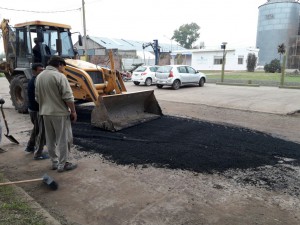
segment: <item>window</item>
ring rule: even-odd
[[[181,73],[186,73],[186,68],[184,67],[178,67],[178,72]]]
[[[25,40],[26,34],[24,29],[20,29],[19,31],[18,29],[18,35],[17,33],[18,41],[18,46],[17,48],[18,52],[18,56],[21,57],[26,57],[26,50],[27,52],[26,44]]]
[[[146,69],[148,68],[144,67],[141,66],[137,68],[134,72],[142,72],[146,71]]]
[[[27,32],[26,36],[27,34],[27,45],[26,43],[27,49],[27,53],[32,54],[31,41],[30,36],[30,32]]]
[[[238,56],[238,64],[241,65],[243,64],[244,60],[244,56]]]
[[[156,72],[158,68],[159,67],[150,67],[150,71],[152,72]]]
[[[62,41],[62,55],[67,55],[72,57],[74,56],[74,52],[73,47],[69,33],[65,31],[64,31],[60,33]],[[93,56],[95,54],[94,52]]]
[[[192,74],[196,74],[196,72],[193,68],[189,67],[186,67],[186,68],[188,72],[188,73]]]
[[[214,65],[221,65],[223,62],[223,57],[221,56],[215,56],[214,59]]]

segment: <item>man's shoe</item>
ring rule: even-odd
[[[77,164],[72,163],[68,162],[66,162],[64,166],[59,165],[57,169],[57,172],[62,172],[72,170],[76,168],[77,168]]]
[[[34,152],[35,148],[36,147],[28,146],[27,146],[25,150],[27,152]]]
[[[57,170],[58,168],[58,162],[52,162],[51,170],[52,169],[53,170]]]

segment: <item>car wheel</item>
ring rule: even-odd
[[[147,78],[145,82],[145,86],[150,86],[152,83],[152,79],[151,78]]]
[[[203,87],[205,82],[204,78],[201,78],[199,82],[199,87]]]
[[[179,80],[175,80],[172,85],[172,87],[175,91],[176,90],[180,88],[180,81]]]
[[[139,85],[140,83],[141,82],[134,81],[135,86],[136,85]]]
[[[160,89],[163,88],[163,85],[159,84],[157,84],[156,87]]]

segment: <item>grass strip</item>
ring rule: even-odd
[[[18,225],[47,225],[46,221],[44,220],[43,216],[34,211],[30,206],[30,204],[23,199],[22,196],[18,195],[13,186],[8,185],[6,186],[0,186],[0,225],[13,225],[11,224]],[[0,173],[0,183],[4,182],[3,174]]]

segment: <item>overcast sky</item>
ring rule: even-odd
[[[194,22],[200,26],[200,38],[197,43],[204,42],[206,47],[217,47],[223,42],[228,42],[228,47],[255,47],[258,15],[258,7],[268,1],[264,0],[167,0],[153,0],[149,1],[139,0],[85,0],[85,14],[87,35],[100,37],[121,38],[149,42],[155,39],[162,43],[171,43],[170,39],[173,35],[174,31],[182,25]],[[73,32],[79,31],[83,34],[82,0],[1,0],[0,11],[0,16],[1,20],[4,18],[9,19],[11,25],[23,22],[35,20],[41,20],[53,22],[57,22],[71,25]],[[0,51],[3,52],[3,43],[1,39]]]

